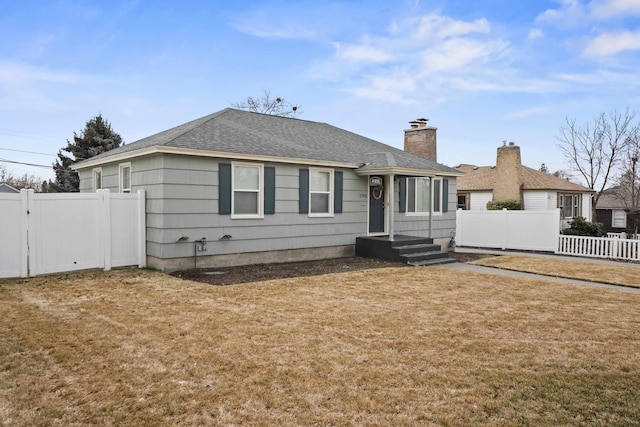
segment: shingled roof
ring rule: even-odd
[[[74,165],[74,169],[83,169],[112,161],[135,157],[153,152],[173,152],[189,154],[231,158],[253,156],[259,159],[276,159],[299,163],[339,163],[356,168],[364,174],[387,170],[407,173],[420,171],[438,174],[461,175],[457,170],[405,152],[382,143],[324,123],[281,117],[227,108],[218,112],[178,126],[104,153]]]
[[[543,172],[521,165],[522,179],[522,190],[546,190],[576,192],[594,192],[591,189],[547,173]],[[469,164],[462,164],[455,167],[465,175],[457,179],[457,191],[492,191],[496,178],[495,167],[491,166],[483,166],[481,167]]]

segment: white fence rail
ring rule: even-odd
[[[597,237],[560,235],[559,240],[559,246],[556,253],[560,254],[590,257],[619,259],[630,260],[640,260],[640,240],[629,239]]]
[[[560,229],[560,213],[558,208],[553,210],[527,211],[514,211],[510,210],[492,211],[457,210],[456,221],[456,244],[460,246],[507,249],[546,251],[555,252],[558,247],[558,237]]]
[[[107,190],[100,190],[96,193],[65,193],[37,194],[30,190],[22,190],[20,194],[0,194],[0,277],[22,277],[92,268],[101,268],[108,270],[114,267],[131,265],[146,266],[145,194],[143,190],[135,194],[111,193]]]
[[[640,234],[636,234],[618,233],[608,232],[607,235],[608,238],[617,238],[635,240],[640,240]]]

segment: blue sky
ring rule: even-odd
[[[400,148],[409,121],[424,116],[438,129],[438,161],[451,166],[463,163],[495,165],[496,148],[505,140],[520,144],[524,164],[537,169],[543,161],[551,170],[568,169],[557,147],[558,130],[568,116],[584,124],[600,112],[640,110],[640,0],[482,0],[242,1],[22,1],[0,0],[0,160],[50,165],[56,153],[93,115],[102,114],[127,143],[219,110],[250,96],[259,96],[266,90],[302,107],[302,119],[325,122]],[[52,179],[52,170],[2,162],[14,175],[31,174]]]

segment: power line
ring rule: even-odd
[[[54,157],[56,157],[56,155],[47,153],[38,152],[21,150],[4,148],[0,148],[0,150],[16,152],[27,153],[31,154],[44,155]]]
[[[55,139],[47,136],[23,131],[15,130],[4,128],[0,128],[0,134],[15,136],[23,138],[34,139],[38,139],[48,141],[54,141]]]
[[[23,162],[13,161],[1,158],[0,157],[0,162],[4,162],[8,163],[24,165],[29,166],[47,168],[52,168],[52,166],[50,165],[46,165],[27,163]]]

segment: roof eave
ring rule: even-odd
[[[76,170],[90,168],[109,163],[125,161],[138,157],[155,154],[170,154],[194,156],[239,160],[278,163],[301,164],[314,166],[333,167],[352,169],[356,169],[362,166],[357,163],[310,159],[281,157],[238,153],[212,151],[161,146],[151,146],[98,159],[89,159],[71,166],[72,170]]]
[[[383,175],[394,175],[417,176],[462,176],[465,174],[458,172],[453,172],[434,170],[409,168],[393,167],[379,167],[377,168],[372,168],[358,169],[355,173],[360,176]]]

